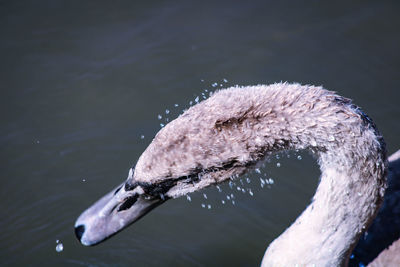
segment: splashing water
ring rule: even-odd
[[[258,192],[252,190],[256,189],[253,186],[257,187],[258,183],[251,183],[251,178],[256,178],[252,176],[255,174],[259,177],[260,182],[259,185],[262,188],[271,188],[275,181],[271,178],[268,178],[265,169],[266,165],[273,164],[278,168],[282,167],[282,162],[276,161],[278,160],[292,157],[289,153],[281,153],[272,155],[266,158],[264,162],[253,170],[254,174],[250,172],[238,179],[238,176],[232,176],[228,183],[227,192],[229,188],[234,192],[240,191],[244,194],[248,193],[252,197]],[[158,120],[161,120],[159,125],[162,129],[170,120],[168,117],[177,109],[170,108],[172,109],[165,109],[163,113],[157,115]],[[189,107],[198,103],[203,99],[205,99],[213,94],[213,91],[208,89],[205,89],[196,96],[189,102]],[[223,206],[229,201],[235,206],[235,195],[228,193],[224,199],[220,199]],[[227,79],[223,78],[220,82],[214,82],[210,85],[214,88],[213,90],[218,90],[218,88],[228,83]],[[208,196],[204,193],[201,194],[202,198],[207,201],[213,198],[212,194]],[[298,150],[292,156],[298,160],[302,160],[302,156],[298,154]],[[211,204],[201,203],[201,208],[211,209]],[[217,191],[221,194],[223,186],[216,185]],[[192,196],[186,195],[187,201],[192,202]],[[183,105],[176,103],[172,106],[177,108]],[[334,137],[330,136],[328,141],[335,141]],[[144,139],[145,135],[140,135],[140,139]],[[185,112],[186,108],[182,111]],[[159,196],[162,198],[165,196]]]
[[[64,248],[62,243],[58,240],[56,240],[57,245],[56,246],[55,250],[59,253],[63,251]]]

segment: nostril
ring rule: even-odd
[[[79,241],[81,241],[81,239],[83,235],[83,234],[85,231],[85,226],[83,225],[77,225],[79,226],[75,227],[75,234]]]
[[[122,205],[118,208],[118,212],[121,211],[126,210],[132,207],[132,205],[134,205],[138,198],[138,195],[136,194],[132,196],[131,196],[126,199],[125,198],[125,202],[121,204]]]

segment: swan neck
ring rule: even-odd
[[[381,202],[382,186],[381,182],[373,177],[366,177],[361,173],[353,170],[362,166],[344,166],[340,166],[324,161],[324,156],[320,162],[322,172],[321,181],[312,202],[296,221],[278,238],[269,246],[265,254],[262,266],[279,266],[284,262],[283,266],[295,265],[336,266],[346,266],[351,253],[360,236],[369,225],[376,214]],[[285,255],[280,254],[284,248]],[[290,262],[285,262],[286,258]]]

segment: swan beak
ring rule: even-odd
[[[151,210],[166,201],[165,199],[146,197],[141,189],[126,191],[123,183],[97,201],[80,215],[75,224],[75,232],[76,236],[81,243],[86,246],[90,246],[95,245],[105,240],[123,229],[139,219]]]

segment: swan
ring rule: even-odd
[[[384,202],[372,224],[360,239],[352,254],[349,264],[351,267],[366,266],[368,263],[368,266],[400,266],[400,209],[400,149],[388,158],[389,162],[388,169],[387,182],[388,186],[384,198]]]
[[[161,129],[138,160],[136,166],[130,169],[127,180],[95,203],[80,215],[75,224],[75,234],[82,244],[88,246],[94,245],[112,236],[170,198],[176,198],[212,185],[219,184],[245,172],[259,161],[272,153],[284,150],[301,149],[311,150],[317,157],[321,172],[320,182],[311,203],[287,230],[269,245],[262,260],[262,266],[344,266],[348,264],[350,255],[361,235],[374,219],[383,200],[386,184],[387,160],[385,142],[370,118],[350,100],[318,86],[284,83],[277,84],[237,87],[220,90],[207,99],[191,107],[184,113]]]

